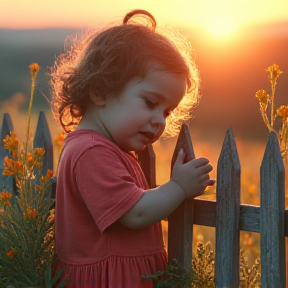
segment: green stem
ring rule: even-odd
[[[272,92],[271,97],[271,126],[273,129],[274,123],[274,99],[275,93],[276,83],[271,82],[271,88]]]
[[[30,99],[28,113],[28,120],[26,134],[25,150],[24,161],[26,161],[27,153],[28,153],[28,149],[29,135],[30,125],[31,113],[33,100],[35,87],[36,85],[35,81],[35,77],[32,76],[32,80],[31,91]]]

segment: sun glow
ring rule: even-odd
[[[221,16],[210,19],[205,26],[207,31],[217,36],[222,36],[229,35],[236,31],[237,27],[237,25],[233,22],[231,18],[230,19],[226,17],[219,17]]]

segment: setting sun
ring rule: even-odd
[[[234,23],[233,22],[231,18],[218,16],[211,19],[207,22],[206,26],[206,30],[214,35],[221,36],[228,35],[236,31],[236,24]]]

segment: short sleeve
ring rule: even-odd
[[[94,146],[84,152],[79,158],[75,166],[74,171],[79,192],[99,229],[102,233],[108,227],[115,222],[129,210],[133,207],[136,202],[141,198],[144,192],[142,187],[137,186],[137,180],[135,174],[133,176],[133,168],[119,153],[99,144],[99,146]]]

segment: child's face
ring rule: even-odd
[[[166,117],[175,109],[186,92],[186,79],[184,76],[161,71],[151,70],[144,79],[136,78],[132,79],[126,86],[118,97],[108,99],[103,107],[99,107],[97,119],[99,116],[98,126],[96,130],[116,143],[123,151],[139,151],[145,148],[146,144],[153,143],[159,139],[165,128],[166,122]]]

